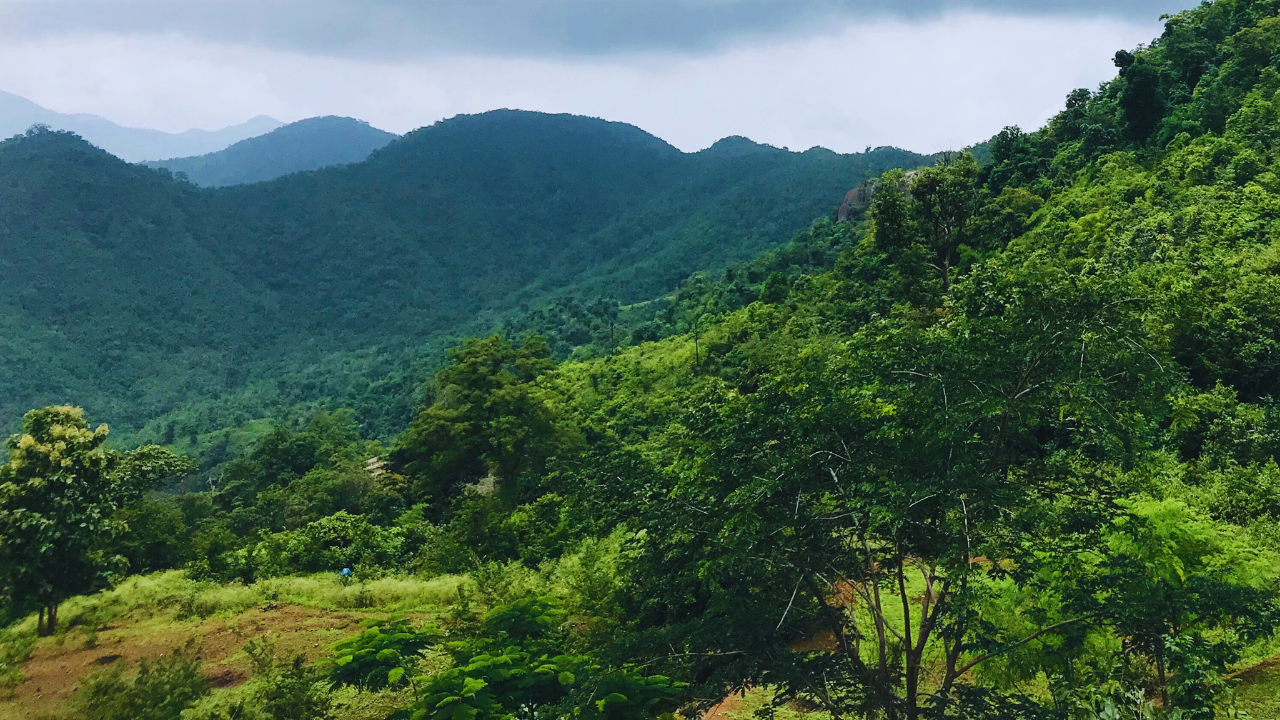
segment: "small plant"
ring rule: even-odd
[[[37,639],[34,634],[20,633],[10,631],[0,633],[0,687],[9,687],[19,685],[23,678],[21,667],[29,657]]]
[[[152,662],[142,660],[137,676],[131,681],[124,679],[124,668],[119,664],[107,670],[89,677],[76,691],[72,705],[84,720],[178,720],[184,710],[192,706],[209,692],[205,679],[199,672],[200,662],[190,643],[185,648],[177,650]]]
[[[247,702],[243,701],[234,706],[228,714],[229,720],[249,719],[260,720],[319,720],[331,716],[332,700],[323,677],[315,667],[306,665],[306,655],[298,654],[282,662],[277,656],[275,646],[269,640],[259,639],[246,644],[245,651],[249,655],[257,688]]]
[[[421,697],[408,713],[409,720],[502,720],[513,717],[560,717],[568,714],[589,720],[647,720],[675,711],[684,686],[662,676],[646,676],[623,670],[610,671],[592,664],[589,657],[565,653],[564,619],[566,614],[557,597],[533,596],[494,608],[480,622],[473,637],[445,645],[454,662],[454,667],[434,675],[423,683]]]
[[[405,619],[390,619],[370,626],[358,636],[341,641],[334,645],[335,654],[331,660],[333,667],[329,677],[334,683],[356,686],[374,691],[402,686],[422,674],[417,667],[417,660],[423,650],[440,639],[440,633],[433,627],[413,628]]]

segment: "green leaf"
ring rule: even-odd
[[[572,685],[576,679],[572,673],[566,671],[561,673],[556,677],[561,685],[568,686]]]

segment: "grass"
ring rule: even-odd
[[[66,601],[60,610],[60,626],[55,637],[37,638],[34,615],[0,630],[0,720],[64,714],[74,688],[90,674],[118,662],[131,669],[142,659],[154,659],[194,639],[202,656],[202,671],[219,689],[207,702],[225,703],[249,677],[249,662],[242,649],[247,640],[269,637],[283,653],[303,653],[313,660],[328,653],[332,643],[359,631],[361,620],[400,613],[428,621],[449,611],[471,581],[454,575],[432,578],[388,577],[362,583],[345,583],[332,574],[276,578],[249,585],[235,583],[223,585],[192,580],[180,570],[132,577],[111,590]],[[345,716],[373,718],[392,699],[350,692],[342,698]]]
[[[110,624],[113,620],[132,615],[150,617],[173,614],[179,617],[230,617],[254,607],[272,604],[287,604],[326,610],[364,610],[399,613],[435,613],[454,602],[467,581],[459,576],[443,576],[430,579],[407,577],[389,577],[363,583],[344,584],[336,576],[322,575],[275,578],[248,585],[236,583],[225,585],[191,580],[180,570],[149,575],[132,577],[111,590],[93,595],[73,598],[60,607],[61,632],[78,627],[96,627]],[[32,615],[10,627],[8,633],[34,634],[36,618]]]
[[[704,720],[754,720],[758,717],[757,713],[770,707],[774,699],[774,691],[767,688],[749,689],[743,696],[731,696],[710,711],[704,716]],[[774,708],[767,714],[777,720],[831,720],[828,713],[808,711],[788,705]]]
[[[1237,707],[1254,720],[1280,720],[1280,655],[1236,675],[1239,682],[1236,692]]]

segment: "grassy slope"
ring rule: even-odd
[[[156,658],[194,640],[214,693],[204,703],[227,703],[250,676],[249,661],[242,648],[250,639],[269,638],[283,656],[301,652],[313,661],[327,655],[332,644],[359,632],[363,621],[401,614],[425,623],[449,614],[467,580],[452,575],[428,580],[402,577],[380,579],[366,584],[344,585],[330,575],[273,579],[252,585],[216,585],[188,580],[182,572],[133,577],[112,591],[71,600],[62,609],[63,628],[55,637],[36,639],[34,616],[0,631],[0,720],[22,720],[58,716],[67,710],[77,683],[115,662],[134,667],[139,660]],[[1280,655],[1237,672],[1239,707],[1256,720],[1280,719]],[[341,691],[335,697],[346,718],[379,718],[403,699],[395,692],[378,695]],[[770,692],[763,688],[729,698],[706,714],[707,719],[748,720],[770,701]],[[778,720],[820,720],[827,715],[789,706],[777,711]]]
[[[399,613],[426,622],[446,612],[457,599],[463,579],[449,576],[432,579],[388,578],[346,587],[333,576],[286,578],[253,584],[220,586],[188,580],[180,571],[132,578],[110,592],[71,600],[62,608],[62,630],[54,637],[36,639],[34,616],[5,629],[0,640],[0,660],[30,653],[27,659],[0,669],[8,681],[0,686],[0,720],[49,716],[65,710],[77,684],[90,674],[118,661],[132,666],[195,641],[215,694],[207,702],[222,702],[249,678],[249,662],[242,648],[253,638],[271,638],[280,654],[305,653],[312,661],[327,654],[332,643],[358,632],[362,621]]]

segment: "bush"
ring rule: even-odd
[[[75,693],[73,706],[85,720],[178,720],[184,710],[192,706],[209,692],[204,678],[199,672],[199,662],[189,646],[152,662],[142,661],[137,676],[130,682],[124,678],[122,666],[118,664],[110,669],[89,677]]]
[[[321,674],[315,668],[306,666],[306,657],[300,653],[282,664],[276,657],[274,647],[264,641],[245,645],[252,662],[255,678],[261,680],[260,687],[253,697],[251,706],[255,712],[246,716],[266,720],[318,720],[330,716],[331,700]]]
[[[500,720],[512,717],[565,717],[571,715],[592,720],[646,720],[673,712],[679,704],[684,685],[660,676],[646,676],[617,669],[610,671],[593,664],[587,656],[566,653],[565,613],[558,598],[531,596],[494,608],[482,619],[473,638],[446,644],[456,666],[433,676],[423,685],[422,698],[410,711],[410,720]]]
[[[277,656],[274,644],[262,639],[248,642],[244,648],[250,659],[254,678],[243,692],[242,699],[224,706],[198,709],[185,720],[323,720],[333,715],[333,702],[323,678],[315,668],[307,666],[305,655],[299,654],[282,662]]]
[[[315,572],[337,572],[343,568],[352,568],[360,574],[369,575],[398,567],[403,561],[405,531],[399,527],[377,527],[363,517],[340,512],[296,530],[274,534],[251,546],[234,552],[226,565],[230,576],[260,578]]]
[[[374,691],[402,686],[421,673],[416,664],[421,652],[440,638],[440,632],[429,626],[415,629],[405,619],[389,619],[372,625],[359,635],[334,644],[335,655],[331,660],[333,667],[329,675],[330,680],[339,685],[351,685]]]

